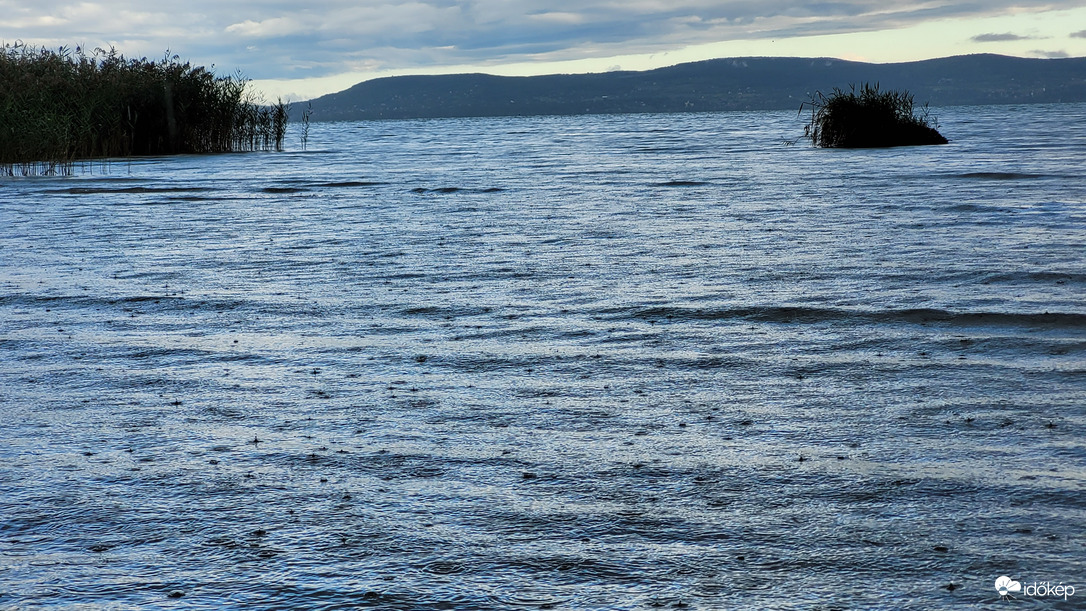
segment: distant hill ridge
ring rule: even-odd
[[[1028,59],[989,54],[977,54],[895,64],[876,64],[833,59],[753,57],[706,60],[645,71],[618,71],[605,73],[510,77],[476,74],[386,77],[363,82],[346,90],[311,100],[314,121],[537,115],[553,115],[796,109],[815,92],[867,82],[880,82],[883,88],[907,89],[915,95],[916,103],[934,106],[1074,102],[1086,101],[1086,58]],[[306,104],[294,104],[294,115],[299,115]]]

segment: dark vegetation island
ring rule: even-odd
[[[89,56],[82,48],[52,50],[17,44],[5,44],[0,55],[0,174],[69,174],[75,160],[130,156],[211,153],[281,149],[286,130],[288,108],[283,102],[270,106],[258,104],[241,76],[219,77],[204,68],[191,66],[168,54],[160,61],[127,59],[113,50],[95,49]]]
[[[880,91],[878,83],[872,85],[865,83],[858,90],[852,85],[848,93],[836,87],[829,96],[817,92],[805,105],[811,107],[811,118],[805,129],[805,134],[816,146],[832,148],[864,148],[945,144],[949,141],[930,124],[926,104],[917,115],[913,95],[905,91]]]

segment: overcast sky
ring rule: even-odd
[[[1082,0],[814,0],[305,0],[182,0],[119,0],[71,2],[52,0],[0,0],[0,40],[50,46],[114,46],[128,57],[161,57],[167,49],[194,63],[214,66],[220,75],[240,70],[266,95],[299,100],[342,89],[366,79],[385,75],[477,71],[498,74],[531,74],[644,69],[715,57],[754,56],[823,56],[882,62],[903,61],[960,54],[988,52],[1031,57],[1086,56],[1086,3]]]

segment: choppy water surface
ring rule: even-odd
[[[1086,177],[1086,105],[940,109],[947,147],[835,152],[784,143],[803,131],[795,112],[412,121],[315,125],[306,151],[116,162],[69,178],[5,179],[0,190],[0,609],[71,608],[705,609],[1006,608],[992,585],[998,576],[1079,587],[1069,600],[1018,595],[1018,606],[1079,609],[1086,597]]]

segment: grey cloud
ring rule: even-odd
[[[1011,6],[1069,8],[1081,6],[1081,0],[967,0],[962,2],[919,0],[527,0],[288,0],[187,0],[183,4],[161,0],[88,0],[80,2],[0,0],[5,19],[0,23],[0,40],[22,39],[35,44],[114,44],[127,55],[159,55],[167,48],[196,63],[215,63],[226,71],[241,67],[251,78],[298,78],[322,76],[350,71],[540,60],[557,60],[661,52],[696,44],[732,40],[853,32],[905,26],[925,20],[995,14]],[[998,34],[982,34],[973,40],[1013,40]]]
[[[978,35],[972,37],[971,40],[975,42],[996,42],[1011,41],[1026,40],[1031,37],[1026,36],[1022,36],[1011,33],[987,33]]]
[[[1082,31],[1075,32],[1071,34],[1070,33],[1070,37],[1075,38],[1086,38],[1086,30],[1082,30]]]
[[[1039,57],[1051,59],[1061,59],[1071,57],[1068,53],[1064,51],[1053,51],[1035,50],[1031,52]]]

